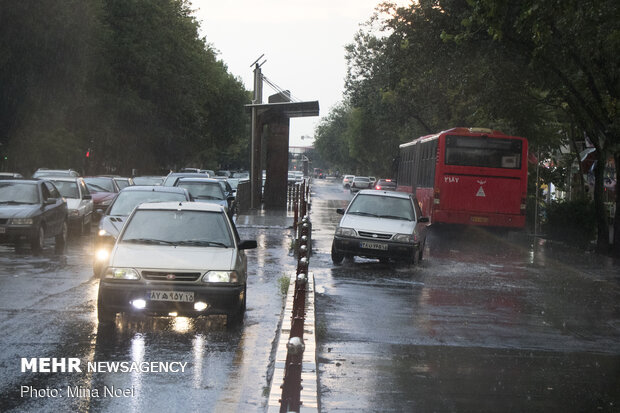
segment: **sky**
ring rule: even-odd
[[[289,90],[294,98],[303,101],[319,100],[320,112],[319,117],[291,118],[289,146],[311,146],[314,130],[321,118],[327,116],[331,108],[341,101],[346,73],[345,45],[353,42],[355,34],[372,15],[380,0],[192,0],[192,9],[201,26],[201,34],[219,53],[218,57],[226,64],[230,73],[240,79],[248,90],[253,90],[253,62],[263,54],[266,61],[262,67],[262,74],[282,89]],[[263,92],[263,102],[276,91],[264,83]],[[393,1],[400,5],[409,4],[407,0]]]

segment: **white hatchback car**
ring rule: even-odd
[[[143,313],[153,315],[170,315],[197,316],[211,314],[224,314],[228,316],[228,324],[232,325],[242,321],[246,306],[247,260],[243,250],[257,247],[256,240],[241,241],[234,225],[222,207],[214,204],[194,202],[143,203],[134,210],[124,226],[110,254],[109,263],[99,284],[98,305],[98,319],[101,324],[113,322],[117,313]]]
[[[83,178],[79,177],[46,177],[45,179],[53,182],[62,196],[66,199],[69,215],[69,227],[77,231],[81,234],[89,234],[91,229],[94,209],[94,203],[90,192]]]
[[[379,259],[384,262],[390,259],[415,264],[422,258],[426,237],[428,217],[423,217],[418,203],[412,194],[401,192],[370,190],[363,190],[358,192],[346,209],[337,209],[338,213],[344,215],[336,229],[331,252],[332,261],[336,264],[341,263],[344,258],[358,256]]]

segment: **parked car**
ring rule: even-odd
[[[395,180],[389,179],[385,178],[387,179],[379,179],[375,184],[374,189],[379,190],[396,190],[397,186],[397,184]]]
[[[114,179],[121,190],[129,186],[131,186],[135,184],[132,178],[126,177],[114,177]]]
[[[32,175],[32,179],[37,178],[53,176],[59,176],[78,177],[79,173],[72,169],[56,169],[40,168]]]
[[[90,192],[83,178],[79,177],[51,177],[46,179],[52,181],[60,193],[66,199],[68,209],[69,225],[70,230],[76,231],[80,234],[89,234],[91,229],[94,210],[94,203]]]
[[[152,186],[153,185],[162,185],[163,182],[165,178],[164,176],[137,176],[133,178],[134,185]]]
[[[33,251],[38,252],[44,248],[45,238],[55,237],[56,252],[60,252],[65,247],[68,234],[68,211],[66,203],[52,182],[40,180],[21,180],[0,180],[0,242],[18,244],[21,239],[25,238],[30,244]]]
[[[403,261],[414,264],[422,259],[426,237],[428,217],[423,217],[418,203],[413,194],[390,191],[362,190],[356,194],[346,210],[340,208],[336,211],[343,216],[336,230],[332,244],[331,257],[335,264],[341,263],[344,258],[358,256],[372,258],[379,258],[382,262],[390,259]]]
[[[94,217],[95,221],[98,221],[120,190],[120,189],[113,177],[95,176],[97,177],[85,177],[84,180],[88,188],[92,195],[95,210]]]
[[[367,189],[372,188],[372,185],[370,180],[369,177],[357,176],[355,176],[350,185],[350,189],[351,193],[354,193],[363,189]]]
[[[166,203],[144,203],[135,208],[124,227],[111,253],[108,266],[100,282],[97,306],[99,323],[113,323],[118,312],[161,315],[197,316],[211,314],[227,314],[229,326],[242,321],[246,306],[247,278],[247,261],[244,250],[257,247],[256,240],[241,241],[234,225],[222,207],[214,204],[194,202],[170,202]]]
[[[355,176],[353,175],[345,175],[343,178],[342,184],[345,189],[349,189],[353,179],[354,179]]]
[[[233,206],[234,198],[232,194],[232,189],[228,183],[224,180],[209,178],[180,178],[175,185],[178,187],[185,188],[190,194],[194,201],[200,202],[213,203],[222,206],[231,218],[233,214]],[[228,187],[230,188],[230,192],[224,189]]]
[[[191,201],[190,193],[185,189],[174,187],[150,186],[130,186],[120,191],[99,222],[99,226],[97,234],[95,238],[95,250],[93,266],[93,271],[96,276],[101,276],[109,257],[109,254],[127,218],[131,213],[135,207],[142,203],[165,202],[170,202],[174,201],[183,202]]]

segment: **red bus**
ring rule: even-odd
[[[407,143],[400,145],[397,191],[414,192],[425,216],[429,216],[432,223],[438,223],[523,228],[525,224],[525,214],[527,187],[527,139],[520,137],[508,136],[498,131],[480,128],[454,128],[432,135],[424,136]]]

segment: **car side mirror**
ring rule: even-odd
[[[344,215],[344,209],[342,208],[337,208],[336,210],[337,214],[342,215]]]
[[[428,223],[430,222],[429,217],[420,217],[418,220],[419,223]]]
[[[240,242],[239,247],[240,250],[253,249],[257,248],[257,242],[254,240],[244,240]]]

